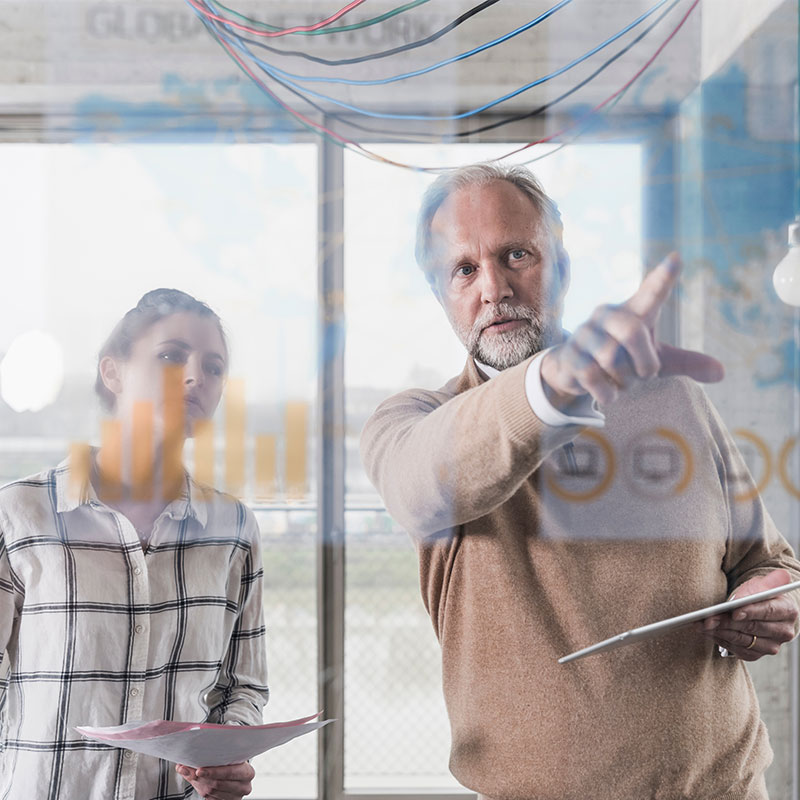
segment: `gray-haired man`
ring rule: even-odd
[[[766,601],[652,641],[560,667],[556,658],[619,631],[718,601],[735,589],[739,597],[787,582],[800,568],[754,491],[741,493],[740,476],[747,473],[736,447],[696,381],[720,381],[724,369],[714,358],[659,343],[653,335],[658,314],[679,274],[678,259],[671,256],[647,275],[637,292],[622,305],[601,307],[570,336],[561,330],[561,308],[570,277],[558,210],[526,169],[479,165],[440,177],[427,192],[419,216],[417,256],[437,298],[470,355],[463,372],[438,391],[408,390],[381,404],[362,434],[362,457],[391,514],[407,528],[417,544],[423,597],[442,647],[444,689],[452,730],[451,770],[463,784],[494,800],[677,800],[765,800],[764,772],[772,756],[744,661],[775,653],[794,636],[798,610],[789,596]],[[631,476],[632,452],[655,438],[681,466],[678,480],[651,489]],[[581,433],[605,460],[606,478],[588,487],[571,445]],[[719,658],[717,643],[737,658]]]

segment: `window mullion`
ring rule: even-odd
[[[323,140],[319,147],[318,263],[319,365],[318,390],[318,552],[317,557],[318,591],[317,595],[318,627],[319,698],[326,717],[338,720],[320,730],[318,756],[318,797],[322,800],[339,800],[343,793],[344,779],[344,600],[345,572],[344,548],[345,430],[344,399],[344,266],[343,243],[344,215],[344,165],[343,150],[329,140]]]

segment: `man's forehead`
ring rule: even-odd
[[[548,234],[541,213],[530,198],[516,186],[505,181],[495,181],[489,184],[468,185],[453,192],[443,201],[432,217],[430,227],[430,244],[432,249],[440,250],[451,244],[484,238],[495,239],[537,239]]]

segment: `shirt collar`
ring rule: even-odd
[[[477,360],[474,361],[476,365],[490,380],[500,374],[500,370],[488,365],[482,363]]]
[[[67,457],[55,468],[56,512],[61,513],[72,511],[82,505],[96,504],[100,502],[89,477],[88,458],[86,468],[75,471],[71,466],[71,457]],[[180,495],[167,506],[165,512],[173,519],[178,520],[193,517],[203,528],[207,524],[207,504],[209,500],[208,494],[211,490],[197,483],[188,473],[184,471],[184,480]]]
[[[56,512],[61,513],[71,511],[81,505],[97,502],[97,497],[89,479],[88,459],[86,468],[83,470],[71,471],[72,455],[59,462],[55,470]]]

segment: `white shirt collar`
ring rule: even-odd
[[[500,370],[475,360],[475,363],[482,372],[487,375],[489,379],[490,379],[500,374]]]

